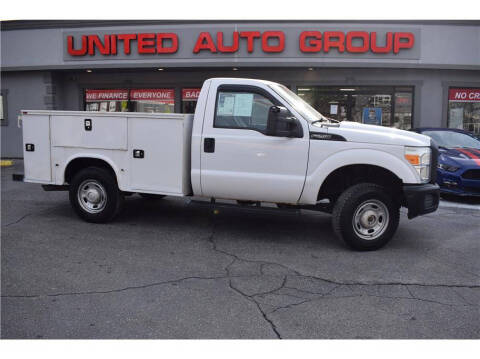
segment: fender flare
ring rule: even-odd
[[[121,176],[120,177],[120,172],[119,168],[115,164],[109,157],[99,154],[85,152],[83,153],[76,153],[67,158],[63,165],[59,167],[56,172],[56,184],[65,184],[65,175],[66,169],[70,163],[76,159],[83,158],[97,159],[102,160],[108,164],[113,170],[115,174],[119,189],[121,190],[125,190],[123,180]]]
[[[401,179],[403,183],[419,183],[419,177],[415,170],[407,162],[402,160],[390,153],[382,151],[370,149],[357,149],[359,148],[340,151],[329,157],[325,160],[314,170],[307,175],[303,192],[300,199],[300,203],[312,204],[316,203],[319,190],[327,177],[334,171],[342,167],[350,165],[372,165],[383,168],[391,172]]]

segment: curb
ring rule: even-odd
[[[470,204],[458,203],[452,202],[440,201],[439,206],[439,208],[460,208],[465,209],[480,210],[480,204]]]

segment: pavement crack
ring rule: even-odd
[[[136,286],[130,286],[116,289],[101,291],[89,291],[69,292],[65,292],[49,294],[27,295],[2,295],[1,298],[33,298],[54,297],[65,296],[88,295],[103,294],[116,293],[131,290],[143,289],[158,286],[170,284],[177,283],[188,280],[208,280],[225,279],[229,277],[223,276],[202,277],[196,276],[190,276],[172,280],[152,283],[144,285]]]
[[[6,227],[17,224],[29,216],[33,214],[32,213],[28,213],[22,216],[18,219],[17,220],[6,224],[1,227]]]
[[[468,305],[473,305],[471,306],[475,305],[473,304],[467,300],[466,299],[463,295],[462,295],[455,289],[453,289],[453,290],[457,296],[461,298],[464,302],[465,303]]]
[[[229,281],[228,281],[230,289],[244,298],[253,303],[254,303],[258,310],[261,314],[264,320],[268,323],[275,335],[278,339],[282,339],[281,335],[273,322],[268,316],[266,312],[262,309],[259,303],[254,299],[253,295],[248,295],[237,288],[232,284],[232,282],[229,270],[231,266],[234,262],[238,261],[249,262],[257,262],[253,261],[245,260],[233,254],[218,248],[214,238],[215,234],[215,221],[213,217],[211,217],[212,225],[211,233],[208,237],[208,240],[211,244],[213,250],[217,252],[232,258],[232,262],[230,262],[225,268],[226,273],[227,271],[227,276],[229,276]],[[285,285],[286,281],[286,275],[280,287],[273,290],[265,293],[265,294],[276,291],[280,289]]]
[[[269,323],[273,331],[277,337],[278,339],[282,339],[282,338],[272,319],[269,318],[267,314],[255,300],[254,302],[265,320],[266,321]]]
[[[284,306],[281,306],[276,308],[272,311],[269,313],[272,314],[280,310],[287,310],[293,307],[310,302],[311,302],[315,299],[306,299],[302,301],[301,302],[289,304]]]
[[[334,284],[345,286],[406,286],[410,285],[412,286],[429,287],[452,288],[472,288],[470,289],[480,288],[480,285],[474,284],[476,285],[451,284],[420,283],[418,282],[409,282],[407,283],[399,281],[383,282],[378,282],[372,281],[372,282],[340,281],[330,279],[311,275],[306,275],[300,274],[299,276],[301,277],[314,279]]]
[[[409,282],[408,283],[399,281],[384,282],[380,282],[340,281],[328,278],[305,274],[283,264],[275,262],[262,260],[255,260],[243,258],[235,254],[219,248],[214,238],[216,226],[214,218],[212,216],[212,228],[211,233],[208,237],[208,241],[212,244],[212,250],[236,260],[232,262],[227,267],[231,266],[236,261],[248,263],[256,263],[260,264],[261,275],[264,275],[263,270],[265,265],[273,265],[284,269],[292,273],[291,276],[295,275],[299,277],[314,279],[337,285],[350,286],[396,286],[394,285],[404,286],[411,285],[425,287],[463,288],[472,288],[470,289],[480,288],[480,284],[469,285],[457,284],[437,284],[431,283]]]
[[[450,307],[479,307],[474,305],[468,304],[452,304],[433,300],[416,297],[391,296],[378,295],[368,294],[358,294],[356,295],[333,296],[332,295],[328,297],[335,298],[347,298],[370,297],[379,298],[392,299],[396,299],[396,300],[400,299],[420,301],[429,303],[433,303]],[[321,299],[325,296],[321,296],[321,297],[313,299],[312,300],[312,301]]]
[[[267,322],[278,339],[282,339],[282,338],[278,330],[272,320],[268,317],[267,313],[263,310],[258,302],[254,299],[253,295],[249,295],[243,292],[237,288],[233,285],[231,279],[229,281],[229,286],[231,290],[237,293],[243,297],[247,300],[255,304],[255,305],[262,316],[266,322]]]
[[[293,287],[284,287],[287,288],[297,290],[297,291],[311,294],[320,296],[317,298],[312,298],[306,299],[301,297],[291,296],[297,298],[304,299],[303,301],[296,303],[289,304],[284,306],[279,306],[269,313],[272,314],[282,309],[287,310],[293,307],[298,306],[302,304],[308,303],[320,298],[323,297],[330,295],[334,290],[341,286],[342,285],[338,285],[336,286],[335,286],[325,293],[320,293],[301,290],[297,288]],[[290,296],[292,295],[287,295]]]
[[[259,296],[263,296],[267,295],[272,294],[275,292],[280,290],[285,287],[286,282],[287,280],[287,276],[284,276],[283,280],[280,286],[278,286],[278,287],[268,291],[255,293],[249,296],[252,296],[250,297]]]

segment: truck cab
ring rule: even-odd
[[[351,122],[337,122],[324,116],[283,85],[264,80],[229,78],[216,78],[205,81],[201,90],[194,116],[176,114],[104,113],[56,111],[22,111],[25,148],[25,181],[45,184],[47,189],[64,189],[70,191],[70,200],[79,217],[92,222],[107,222],[119,212],[125,195],[133,193],[161,197],[166,195],[234,200],[240,203],[275,203],[279,207],[318,210],[331,213],[334,231],[352,248],[362,250],[376,249],[386,244],[396,231],[399,221],[399,207],[406,206],[409,218],[435,211],[438,206],[438,186],[434,184],[438,151],[429,137],[406,131]],[[44,178],[30,176],[39,173],[44,174]],[[38,152],[31,151],[32,145]]]

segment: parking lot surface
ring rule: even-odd
[[[145,200],[136,195],[127,198],[124,212],[111,224],[89,224],[78,219],[70,207],[67,192],[44,192],[39,185],[11,181],[11,173],[24,171],[21,162],[16,160],[14,167],[2,168],[1,229],[1,338],[448,338],[480,338],[480,205],[471,204],[457,207],[449,202],[434,213],[409,221],[403,212],[397,235],[387,246],[376,252],[353,252],[334,237],[328,215],[309,211],[291,212],[245,208],[219,208],[215,211],[183,199],[168,198],[158,201]]]

